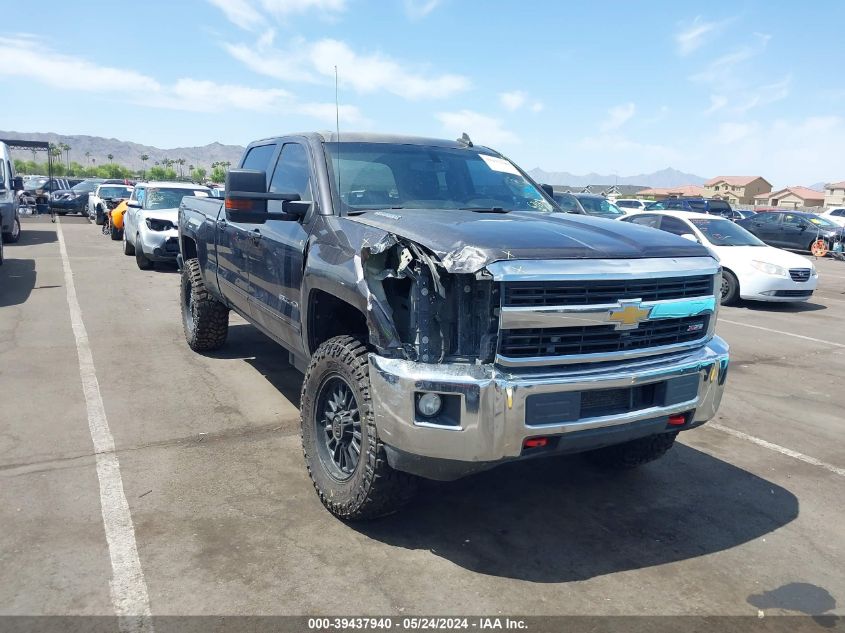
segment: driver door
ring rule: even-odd
[[[806,249],[809,243],[809,238],[807,232],[808,224],[804,218],[796,214],[786,213],[782,218],[777,237],[778,241],[777,245],[788,248],[797,249]]]

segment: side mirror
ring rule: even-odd
[[[132,208],[139,208],[139,210],[142,206],[142,203],[138,200],[128,200],[127,203],[127,207]]]
[[[689,233],[686,233],[681,235],[681,237],[688,240],[693,242],[700,243],[700,242],[697,237],[693,234]]]
[[[266,171],[261,170],[238,169],[232,169],[226,174],[225,199],[224,203],[227,219],[233,222],[260,224],[270,219],[291,220],[300,218],[304,213],[300,205],[289,205],[293,208],[288,209],[288,203],[300,201],[299,193],[267,193]],[[283,213],[268,213],[267,204],[268,200],[275,200],[282,201]]]
[[[13,190],[16,192],[24,190],[24,182],[22,176],[16,176],[13,180]]]

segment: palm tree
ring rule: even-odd
[[[146,167],[145,169],[146,160],[147,162],[150,158],[148,154],[142,154],[141,156],[140,154],[140,159],[144,164],[143,174],[145,175]]]
[[[108,160],[111,162],[112,162],[114,157],[113,154],[109,153],[107,156]]]
[[[66,161],[67,173],[70,174],[69,152],[71,148],[72,147],[65,143],[62,143],[58,146],[65,152],[66,156]]]
[[[225,167],[226,171],[228,171],[231,165],[231,163],[230,161],[226,161],[221,164]]]
[[[187,161],[183,158],[179,158],[179,159],[175,161],[179,166],[179,175],[181,179],[183,176],[183,167],[184,165]]]
[[[85,155],[86,159],[86,163],[89,162],[90,158],[90,151],[86,151],[84,155]]]

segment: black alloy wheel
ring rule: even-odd
[[[337,373],[326,378],[319,392],[315,409],[315,419],[318,441],[318,452],[321,461],[330,475],[340,481],[348,480],[354,473],[360,459],[362,434],[360,413],[353,390],[343,377]]]

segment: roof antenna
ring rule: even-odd
[[[342,210],[343,204],[341,189],[341,180],[340,171],[341,167],[340,158],[340,139],[339,116],[339,103],[338,80],[338,70],[337,65],[334,66],[335,74],[335,84],[336,118],[336,144],[337,156],[336,160],[337,168],[337,175],[336,173],[338,198]]]
[[[473,144],[468,134],[465,131],[457,141],[458,143],[467,147],[472,148]]]

